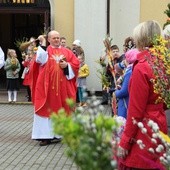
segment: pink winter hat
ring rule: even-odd
[[[134,63],[136,61],[137,57],[137,54],[140,52],[136,49],[130,49],[132,50],[128,50],[125,54],[126,61],[130,64]]]

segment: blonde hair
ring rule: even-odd
[[[7,52],[7,57],[11,57],[9,58],[13,57],[16,57],[16,52],[14,49],[8,49]],[[15,55],[13,54],[14,52],[15,54]]]
[[[146,47],[150,47],[154,44],[152,44],[153,39],[155,36],[159,36],[161,35],[161,31],[162,31],[160,26],[158,22],[153,20],[149,21],[147,21],[139,24],[139,25],[135,27],[133,32],[133,36],[136,46],[139,50],[143,50]]]

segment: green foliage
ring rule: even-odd
[[[164,12],[167,16],[168,18],[166,22],[163,27],[164,29],[165,27],[166,26],[170,24],[170,3],[168,3],[167,7],[169,8],[164,11]]]
[[[11,68],[14,72],[18,67],[17,65],[13,64],[12,63]]]
[[[153,83],[154,91],[155,93],[159,95],[156,101],[156,103],[164,102],[169,109],[170,107],[170,85],[169,87],[170,81],[170,66],[169,68],[170,62],[170,51],[167,47],[168,40],[167,42],[164,38],[159,36],[155,36],[153,40],[153,47],[149,49],[149,51],[152,57],[148,58],[147,58],[150,65],[152,69],[154,74],[154,78],[150,81]]]
[[[99,69],[97,69],[97,76],[100,80],[102,84],[103,87],[110,87],[111,83],[109,80],[108,76],[106,74],[106,63],[103,61],[96,61],[99,65],[100,63],[101,68]]]
[[[164,11],[165,14],[169,17],[170,17],[170,3],[167,5],[168,9]]]
[[[53,113],[51,118],[53,122],[55,134],[59,134],[63,136],[63,143],[68,146],[67,153],[68,157],[72,158],[77,165],[81,170],[113,170],[116,165],[116,160],[113,160],[113,154],[112,137],[118,126],[117,122],[111,117],[105,115],[98,109],[99,105],[95,105],[92,101],[89,108],[85,110],[81,108],[76,110],[71,116],[67,116],[67,114],[63,108],[57,114]]]
[[[21,44],[27,42],[28,40],[28,38],[24,37],[23,38],[15,40],[14,44],[15,44],[17,48],[19,48]]]
[[[100,79],[103,87],[110,87],[111,83],[109,80],[109,79],[106,75],[105,71],[104,71],[100,69],[99,70],[98,68],[97,73],[99,73],[99,75],[97,75]]]

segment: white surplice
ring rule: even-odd
[[[35,112],[34,117],[32,132],[32,139],[53,139],[54,137],[59,139],[62,136],[54,134],[53,131],[52,123],[50,118],[42,117],[38,115]],[[39,46],[37,51],[36,62],[41,64],[42,67],[47,61],[48,59],[48,54],[44,49]],[[68,80],[74,78],[75,75],[70,64],[68,62],[68,65],[69,75],[66,76]]]
[[[5,60],[5,56],[3,51],[1,47],[0,48],[0,69],[4,66]]]

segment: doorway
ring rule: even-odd
[[[28,39],[33,36],[33,37],[37,37],[41,34],[43,34],[46,29],[50,26],[50,6],[49,2],[47,3],[48,0],[46,1],[46,5],[45,7],[43,3],[43,7],[36,1],[37,4],[34,4],[34,6],[26,4],[20,4],[19,6],[15,4],[8,4],[2,5],[0,8],[0,45],[2,48],[5,54],[5,60],[6,58],[7,49],[10,48],[15,49],[17,53],[19,61],[20,61],[21,67],[20,75],[22,75],[23,67],[21,63],[22,61],[21,53],[18,48],[16,44],[16,41],[26,39]],[[0,69],[0,89],[2,89],[6,88],[6,73],[4,69],[2,69],[4,68]],[[22,79],[20,79],[21,88],[25,88],[22,85]]]

